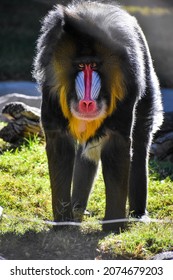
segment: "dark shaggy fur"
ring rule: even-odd
[[[162,123],[162,113],[161,94],[146,40],[135,18],[131,16],[116,5],[91,1],[77,1],[66,7],[57,5],[44,19],[40,37],[38,41],[35,62],[34,76],[39,84],[43,95],[42,108],[42,123],[46,138],[46,148],[48,159],[52,193],[52,202],[55,221],[64,221],[73,219],[77,212],[85,210],[88,198],[97,168],[99,155],[102,162],[103,175],[106,188],[106,202],[105,219],[125,218],[126,212],[126,200],[129,196],[129,212],[136,218],[146,214],[148,153],[153,135]],[[76,99],[74,84],[76,72],[75,63],[85,56],[88,60],[97,59],[100,64],[100,70],[99,74],[102,80],[102,87],[98,101],[103,100],[109,109],[112,95],[111,89],[116,81],[116,68],[121,74],[123,91],[124,95],[120,98],[115,96],[116,105],[111,114],[106,117],[97,129],[94,135],[79,145],[76,153],[76,140],[69,128],[69,118],[64,115],[60,98],[60,92],[65,82],[66,102],[70,112],[70,103]],[[106,229],[118,230],[122,224],[105,225]],[[57,59],[60,68],[57,74],[54,65]],[[73,190],[71,198],[71,184],[73,180]],[[114,74],[115,82],[111,80]]]

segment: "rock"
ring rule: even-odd
[[[151,147],[150,153],[153,158],[159,160],[169,161],[173,162],[173,112],[168,112],[164,114],[164,120],[163,124],[160,129],[155,136],[153,143]]]
[[[9,103],[3,107],[2,112],[3,117],[4,117],[8,120],[14,119],[16,120],[21,118],[24,117],[29,118],[27,119],[32,120],[38,122],[39,122],[40,118],[40,109],[33,107],[27,105],[21,102],[11,102],[13,103]]]
[[[1,96],[0,97],[0,120],[2,121],[3,119],[1,114],[2,110],[2,109],[6,104],[14,102],[21,102],[29,106],[37,108],[40,108],[41,104],[41,95],[37,96],[32,96],[16,93],[11,93]]]
[[[151,258],[153,260],[173,260],[173,251],[166,251],[168,252],[163,252],[158,254]]]
[[[8,125],[4,127],[0,130],[0,138],[1,138],[5,141],[10,143],[14,143],[19,141],[23,138],[25,137],[25,138],[29,137],[33,135],[37,135],[43,138],[43,134],[40,123],[40,109],[33,107],[27,105],[21,102],[14,102],[8,104],[3,107],[2,111],[2,115],[4,119],[8,122]]]
[[[0,254],[0,260],[5,260],[5,258],[3,258]]]

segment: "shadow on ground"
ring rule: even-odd
[[[108,254],[102,253],[98,250],[98,243],[100,239],[105,237],[107,235],[104,233],[99,233],[85,234],[81,233],[79,229],[72,229],[68,230],[62,230],[55,232],[54,230],[46,231],[40,233],[30,232],[32,231],[27,232],[23,235],[16,235],[12,233],[5,234],[0,237],[0,254],[2,258],[10,260],[36,260],[34,259],[43,260],[82,260],[105,259],[113,259],[113,256]],[[123,256],[117,256],[117,259],[127,259]]]

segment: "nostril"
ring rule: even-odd
[[[84,108],[87,108],[88,106],[87,102],[85,101],[84,100],[82,104]]]
[[[93,103],[91,101],[87,102],[88,101],[83,101],[83,107],[87,109],[87,108],[91,107]]]
[[[79,103],[79,110],[83,112],[94,112],[96,109],[96,102],[93,100],[81,100]]]
[[[88,108],[89,107],[93,106],[93,102],[89,102],[88,104]]]

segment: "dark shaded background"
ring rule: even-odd
[[[32,80],[32,76],[31,74],[33,57],[35,53],[35,43],[39,33],[40,25],[41,27],[40,21],[55,3],[66,3],[70,1],[50,0],[12,0],[1,0],[0,7],[0,81],[13,80]],[[132,14],[136,16],[147,38],[158,76],[162,87],[173,87],[173,0],[119,0],[120,4],[125,5],[125,8]]]

